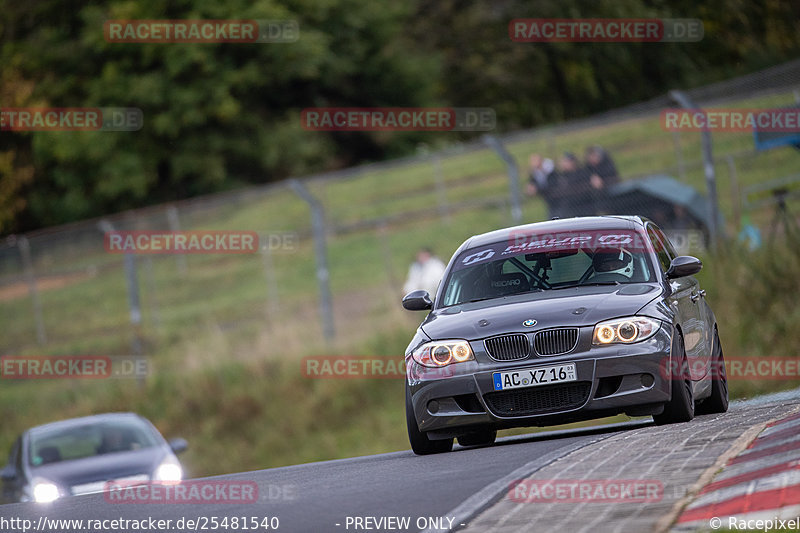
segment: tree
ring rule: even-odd
[[[144,126],[139,132],[68,132],[2,133],[14,157],[0,158],[3,173],[0,201],[14,206],[24,197],[24,212],[0,227],[0,232],[62,222],[114,211],[226,189],[246,183],[260,183],[315,170],[405,152],[414,135],[342,134],[306,131],[299,122],[301,109],[316,106],[431,106],[436,79],[435,64],[413,49],[402,34],[410,11],[406,7],[342,0],[319,2],[232,1],[224,4],[203,0],[167,4],[154,0],[133,3],[122,0],[108,0],[87,6],[76,3],[18,4],[3,14],[4,41],[0,62],[17,67],[20,79],[34,89],[17,99],[16,106],[90,107],[136,107],[143,111]],[[297,42],[276,44],[145,44],[105,42],[102,23],[120,19],[221,19],[298,20],[301,38]],[[25,180],[27,166],[12,168],[15,160],[33,161],[36,170],[33,180]],[[11,190],[6,201],[3,189]]]

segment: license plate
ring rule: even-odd
[[[508,372],[499,372],[493,373],[494,390],[505,390],[543,385],[557,383],[569,382],[577,380],[575,363],[538,367]]]

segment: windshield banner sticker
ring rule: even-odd
[[[646,251],[650,248],[645,238],[633,231],[617,230],[598,230],[594,231],[549,233],[534,233],[527,231],[512,232],[508,240],[464,251],[454,264],[454,270],[459,270],[466,267],[512,256],[521,254],[542,253],[554,253],[580,250],[625,249],[630,252],[637,251]]]

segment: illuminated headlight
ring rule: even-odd
[[[45,503],[54,501],[60,497],[60,492],[57,485],[47,480],[39,480],[33,483],[32,493],[34,501],[38,503]]]
[[[464,340],[446,340],[426,343],[418,347],[412,352],[412,356],[415,361],[421,365],[428,367],[443,367],[450,364],[474,360],[474,355],[468,342]]]
[[[594,328],[593,345],[603,345],[615,343],[629,344],[642,341],[653,336],[660,326],[659,321],[650,318],[633,316],[599,323]]]
[[[153,474],[152,481],[171,482],[181,482],[183,475],[183,470],[179,463],[174,458],[167,458],[158,466]]]

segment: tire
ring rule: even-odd
[[[482,430],[480,431],[474,432],[464,435],[459,436],[457,440],[459,445],[464,446],[490,446],[495,442],[497,435],[497,430]]]
[[[406,385],[405,397],[406,415],[408,434],[412,450],[417,455],[427,455],[448,452],[452,450],[453,444],[453,439],[435,440],[429,439],[425,433],[420,431],[414,413],[409,389]]]
[[[691,377],[689,371],[688,362],[682,337],[680,333],[676,332],[673,344],[673,354],[679,362],[676,375],[670,376],[671,384],[671,400],[665,404],[663,413],[652,416],[656,424],[660,425],[683,422],[687,422],[693,419],[695,410]]]
[[[725,369],[723,352],[717,331],[715,329],[714,338],[714,342],[712,354],[712,360],[714,365],[712,369],[712,388],[711,395],[700,403],[696,409],[696,414],[717,414],[727,412],[729,403],[727,378]]]

